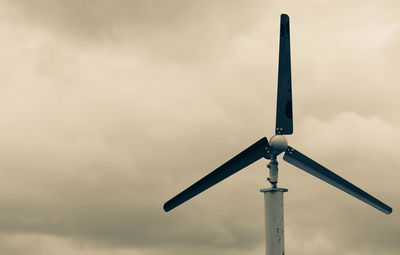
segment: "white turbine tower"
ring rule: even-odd
[[[288,145],[285,135],[293,134],[292,101],[291,79],[290,46],[289,17],[285,14],[281,14],[279,58],[276,124],[275,135],[271,138],[270,142],[264,137],[183,191],[165,203],[163,208],[167,212],[242,169],[262,158],[270,160],[268,165],[269,171],[269,176],[268,180],[271,184],[271,188],[260,190],[264,192],[265,202],[266,247],[266,255],[284,255],[284,225],[283,202],[283,194],[287,189],[277,187],[278,177],[278,167],[277,156],[284,152],[283,159],[287,162],[351,195],[385,213],[390,215],[392,208],[377,199],[321,165],[306,156]]]

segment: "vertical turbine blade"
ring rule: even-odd
[[[368,204],[385,213],[389,215],[392,211],[392,208],[382,202],[349,182],[316,162],[299,152],[289,146],[286,151],[284,155],[283,159],[289,163],[328,183]]]
[[[269,144],[267,138],[264,137],[222,165],[180,193],[164,204],[163,208],[167,212],[178,206],[188,200],[221,181],[258,160],[263,157],[268,158],[270,149]]]
[[[277,107],[276,118],[276,125],[275,134],[280,135],[289,134],[293,134],[293,121],[292,98],[291,73],[290,43],[289,19],[288,15],[282,13],[281,17],[280,36],[279,56],[278,79]]]

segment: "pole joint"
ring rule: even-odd
[[[269,176],[267,179],[271,184],[272,188],[277,188],[278,176],[278,163],[276,159],[278,157],[274,154],[272,154],[271,159],[268,165],[267,166],[269,169]]]

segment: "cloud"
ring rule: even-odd
[[[397,108],[397,20],[393,6],[388,2],[359,6],[332,5],[333,11],[312,0],[307,4],[246,2],[142,1],[98,1],[94,3],[74,1],[7,1],[9,12],[1,17],[4,26],[0,27],[1,70],[0,103],[1,152],[0,223],[4,254],[22,254],[28,249],[34,254],[103,254],[112,252],[118,254],[251,254],[264,252],[264,231],[263,200],[259,189],[265,186],[266,162],[258,162],[168,214],[162,212],[162,203],[263,136],[273,134],[275,105],[279,14],[285,10],[291,17],[295,134],[288,138],[290,145],[391,205],[395,211],[391,216],[384,215],[328,185],[280,161],[280,184],[290,190],[285,196],[286,216],[286,245],[288,253],[311,254],[353,254],[398,253],[397,171],[399,164],[396,149],[399,127]],[[365,40],[367,34],[374,34],[374,39]]]
[[[200,2],[192,1],[173,0],[160,2],[156,1],[134,1],[120,0],[116,1],[102,0],[96,2],[68,1],[59,0],[55,1],[40,0],[36,2],[19,0],[11,3],[17,15],[23,15],[31,22],[35,23],[68,40],[89,45],[106,43],[117,44],[129,44],[135,47],[140,47],[149,54],[163,57],[169,60],[176,58],[182,61],[200,60],[204,58],[222,54],[220,45],[228,45],[230,40],[258,22],[263,15],[257,7],[246,4],[246,1],[237,1],[233,3],[229,1],[204,1]]]

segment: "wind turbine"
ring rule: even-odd
[[[290,45],[289,20],[288,14],[281,14],[279,58],[277,105],[275,135],[269,140],[264,137],[189,187],[165,203],[163,207],[166,212],[171,210],[221,181],[262,158],[270,160],[268,165],[269,171],[269,176],[268,180],[271,184],[271,188],[260,190],[264,192],[265,204],[266,246],[266,255],[280,255],[284,254],[284,231],[283,208],[283,194],[287,189],[277,187],[278,177],[278,167],[277,156],[284,152],[283,159],[287,162],[316,177],[330,184],[356,198],[387,214],[392,213],[392,208],[321,165],[288,145],[288,143],[284,135],[291,135],[293,131],[292,97],[291,80]]]

